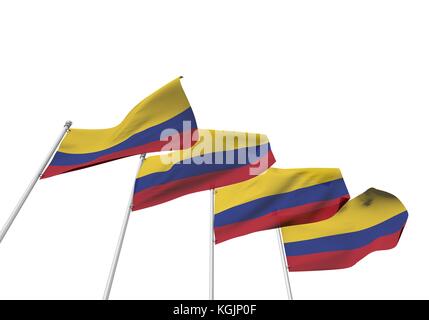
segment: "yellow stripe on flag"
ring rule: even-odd
[[[232,185],[216,189],[215,214],[219,213],[231,208],[260,198],[278,194],[290,192],[298,189],[308,187],[342,178],[341,171],[336,168],[314,168],[288,169],[270,168],[260,175],[248,180]]]
[[[184,92],[180,82],[180,77],[169,83],[146,98],[133,108],[122,122],[118,125],[112,128],[106,129],[72,129],[62,142],[59,148],[60,152],[72,154],[80,154],[96,152],[110,148],[118,144],[123,142],[135,134],[162,123],[174,117],[183,112],[191,106]]]

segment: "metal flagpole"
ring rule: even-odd
[[[42,163],[36,174],[30,183],[22,196],[18,202],[12,213],[6,222],[2,229],[0,233],[0,243],[1,243],[14,221],[21,209],[34,187],[42,175],[45,169],[53,155],[57,149],[62,140],[69,130],[72,124],[72,121],[67,121],[64,126],[46,158]]]
[[[283,240],[281,230],[281,228],[277,228],[278,241],[280,250],[282,264],[284,276],[284,279],[286,287],[288,298],[288,300],[293,300],[293,299],[289,278],[289,274],[287,262],[286,258],[286,254]]]
[[[132,211],[133,200],[134,192],[135,181],[134,181],[129,201],[127,207],[125,215],[121,229],[114,256],[110,271],[107,282],[103,297],[103,300],[108,300],[109,298],[113,282],[117,266],[123,243],[130,215]],[[141,167],[144,162],[146,154],[141,154],[139,164],[137,172],[138,173]]]
[[[214,300],[214,247],[215,243],[214,228],[214,212],[215,190],[211,188],[210,193],[210,232],[209,253],[209,300]]]

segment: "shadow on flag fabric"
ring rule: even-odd
[[[192,193],[215,188],[235,183],[252,178],[269,168],[275,161],[267,136],[260,134],[227,131],[207,130],[198,129],[199,139],[197,143],[190,148],[147,158],[141,167],[136,180],[133,202],[133,211],[156,205]]]
[[[215,190],[215,216],[214,220],[215,236],[217,244],[230,239],[258,231],[281,227],[287,225],[293,225],[313,222],[329,218],[336,213],[349,198],[349,194],[340,170],[335,168],[289,169],[270,168],[262,174],[252,179],[239,183]]]
[[[386,192],[372,188],[351,200],[342,207],[336,215],[324,221],[282,228],[282,234],[285,245],[285,250],[290,271],[303,271],[326,270],[346,268],[353,266],[371,252],[390,249],[396,247],[408,217],[407,210],[398,198]]]
[[[52,160],[42,176],[45,178],[114,160],[138,154],[161,151],[165,145],[171,144],[171,140],[179,141],[172,150],[185,148],[191,146],[191,135],[198,131],[194,115],[180,82],[180,77],[169,83],[146,98],[133,108],[119,125],[108,129],[71,129],[62,142]]]

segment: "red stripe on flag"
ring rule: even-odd
[[[349,200],[350,196],[349,195],[345,195],[338,198],[326,201],[320,201],[272,212],[259,218],[239,222],[215,228],[216,244],[241,236],[251,233],[283,226],[288,226],[308,223],[320,221],[331,217]]]
[[[248,172],[255,165],[253,164],[252,164],[237,168],[228,170],[224,170],[196,176],[171,182],[142,190],[134,195],[133,204],[133,211],[149,207],[169,201],[184,195],[220,187],[228,185],[255,177]],[[264,160],[264,158],[268,157],[268,168],[276,161],[270,149],[270,152],[259,160]]]
[[[386,250],[394,248],[397,244],[403,230],[398,231],[398,232],[378,238],[366,246],[351,250],[346,250],[327,252],[297,256],[288,256],[287,259],[290,272],[291,271],[305,271],[328,270],[347,268],[351,267],[369,254],[375,251]]]

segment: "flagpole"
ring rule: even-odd
[[[214,212],[215,190],[211,188],[210,193],[210,231],[209,252],[209,300],[214,300],[214,247],[215,243],[214,228]]]
[[[103,297],[103,300],[109,300],[109,298],[114,278],[119,258],[124,240],[126,231],[128,224],[129,218],[132,211],[133,199],[134,195],[135,181],[133,181],[133,185],[131,193],[124,218],[116,248],[113,260],[109,274]],[[141,154],[137,174],[144,162],[146,154]]]
[[[36,174],[21,197],[2,229],[0,233],[0,243],[1,243],[14,221],[37,182],[40,178],[53,155],[57,149],[64,137],[68,132],[72,124],[72,121],[67,121],[64,126],[55,142],[44,161],[42,163]]]
[[[278,241],[279,245],[280,252],[282,264],[283,271],[284,275],[284,279],[288,297],[288,300],[293,300],[293,299],[289,278],[289,274],[287,262],[287,258],[286,254],[282,235],[281,230],[281,228],[277,228]]]

